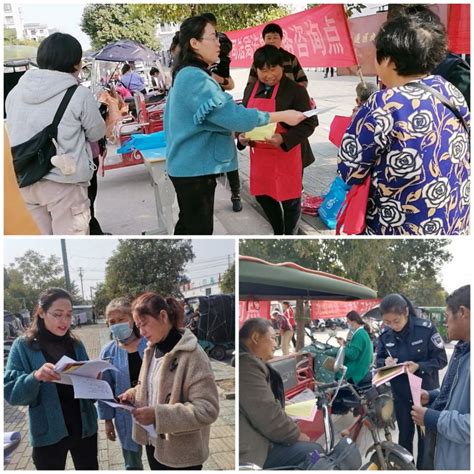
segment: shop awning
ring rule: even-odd
[[[332,300],[347,301],[361,299],[377,298],[377,293],[373,290],[356,282],[330,274],[309,269],[290,262],[273,264],[254,257],[240,256],[239,261],[239,300],[258,300],[285,299],[292,300],[300,298],[314,300]]]

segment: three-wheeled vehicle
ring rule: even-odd
[[[201,296],[185,299],[189,306],[193,308],[195,313],[199,312],[199,320],[194,331],[200,344],[209,356],[219,361],[224,360],[228,353],[232,353],[235,349],[235,300],[234,295],[226,295],[221,295]]]
[[[125,153],[115,153],[113,147],[117,148],[127,142],[133,134],[149,134],[163,130],[163,118],[167,89],[169,85],[169,73],[160,59],[160,55],[149,48],[135,41],[129,40],[119,40],[107,45],[99,51],[92,55],[91,72],[91,89],[101,103],[107,107],[106,118],[108,140],[113,146],[108,147],[108,153],[103,165],[103,170],[119,168],[141,164],[145,161],[140,154],[133,151]],[[146,95],[136,91],[131,97],[123,99],[127,103],[125,107],[121,106],[122,102],[118,92],[121,68],[125,63],[134,64],[136,73],[141,74],[148,86]],[[148,72],[152,66],[159,70],[163,86],[158,89],[153,89]]]

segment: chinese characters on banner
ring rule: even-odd
[[[286,50],[296,55],[303,67],[339,67],[356,65],[357,61],[349,31],[347,20],[343,5],[323,5],[273,21],[282,27],[284,33],[282,47]],[[261,35],[264,25],[226,33],[233,43],[233,48],[231,53],[232,67],[251,67],[255,50],[264,44]]]
[[[344,301],[327,301],[317,300],[311,301],[311,319],[338,318],[346,316],[349,311],[354,310],[358,312],[360,316],[380,303],[381,299],[366,299],[368,300]]]

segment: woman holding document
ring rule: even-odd
[[[422,389],[429,390],[439,388],[439,370],[447,365],[447,357],[443,341],[436,328],[429,320],[418,318],[410,301],[400,294],[390,294],[383,298],[380,304],[380,309],[386,329],[382,333],[379,338],[376,363],[377,367],[390,366],[401,363],[406,363],[407,370],[422,379]],[[399,444],[413,453],[414,424],[410,413],[413,403],[407,375],[403,374],[389,380],[394,400],[396,417],[399,430]],[[423,438],[420,434],[418,426],[418,445],[417,468],[420,469],[423,461]]]
[[[89,360],[84,346],[70,331],[72,316],[72,298],[66,291],[58,288],[49,288],[40,295],[37,308],[30,326],[25,335],[16,339],[10,351],[4,375],[4,399],[12,405],[29,406],[30,443],[33,448],[32,457],[37,470],[65,470],[67,453],[70,452],[76,470],[98,470],[97,447],[97,414],[92,400],[75,399],[72,385],[53,383],[61,379],[54,369],[55,364],[65,355],[77,361]]]
[[[167,146],[167,171],[176,191],[179,208],[179,219],[175,228],[175,235],[209,235],[213,233],[214,201],[217,174],[238,170],[237,156],[233,135],[234,131],[248,131],[258,126],[281,121],[295,125],[306,118],[302,113],[294,110],[264,112],[254,109],[250,111],[235,103],[232,96],[222,91],[220,85],[212,78],[209,68],[219,61],[220,42],[215,28],[208,18],[201,16],[187,18],[182,24],[179,33],[179,55],[173,71],[173,83],[167,101],[165,113],[165,127]]]
[[[239,148],[250,144],[250,191],[262,207],[273,229],[275,235],[291,235],[297,233],[301,210],[302,179],[303,169],[315,160],[308,141],[319,121],[316,116],[304,120],[297,124],[278,123],[268,137],[254,138],[244,135],[239,136]],[[243,105],[272,113],[287,109],[294,109],[304,112],[311,108],[309,96],[305,88],[285,76],[283,65],[284,58],[280,49],[270,44],[256,50],[253,64],[256,68],[258,79],[255,83],[249,84],[244,92]]]
[[[148,292],[138,297],[132,304],[133,319],[141,334],[149,343],[145,351],[138,384],[120,396],[120,400],[134,404],[136,408],[132,413],[135,422],[133,426],[133,439],[138,443],[145,446],[151,470],[200,470],[209,453],[209,442],[210,426],[217,418],[219,409],[217,388],[208,358],[195,337],[188,329],[181,329],[184,315],[183,306],[172,297],[164,298],[156,293]]]
[[[107,306],[105,312],[106,322],[114,339],[103,347],[100,355],[100,359],[108,361],[119,370],[103,372],[102,378],[110,384],[114,395],[119,395],[131,387],[135,387],[138,383],[146,342],[145,338],[140,337],[139,331],[133,320],[131,307],[131,303],[125,298],[115,298]],[[130,412],[124,409],[115,408],[103,402],[98,401],[98,408],[99,418],[105,420],[104,426],[107,439],[114,442],[118,434],[120,442],[126,470],[143,470],[142,457],[142,447],[132,440],[132,428],[133,422]]]

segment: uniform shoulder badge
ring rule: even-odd
[[[437,332],[432,335],[431,340],[436,347],[440,349],[444,348],[444,344],[443,340],[438,332]]]

